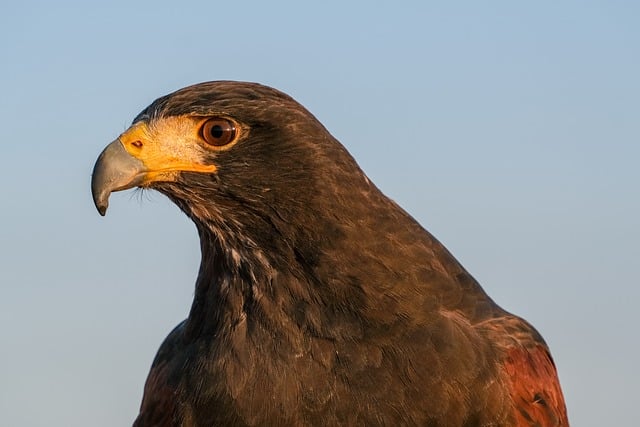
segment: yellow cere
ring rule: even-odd
[[[156,181],[174,181],[178,172],[185,171],[208,173],[214,173],[217,169],[214,164],[204,164],[205,154],[208,149],[201,144],[199,134],[199,123],[202,121],[197,118],[186,116],[179,116],[160,119],[150,124],[139,122],[133,125],[118,138],[128,153],[143,162],[147,170],[143,184]]]

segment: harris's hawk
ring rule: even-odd
[[[111,192],[135,187],[150,188],[165,194],[195,223],[200,237],[202,258],[190,315],[169,334],[157,353],[146,383],[140,412],[133,426],[296,425],[564,426],[568,423],[563,397],[552,358],[542,337],[529,323],[497,306],[455,258],[408,214],[378,190],[345,149],[314,116],[286,94],[260,84],[222,81],[194,85],[157,99],[135,118],[131,127],[105,148],[95,164],[92,180],[93,197],[100,214],[105,214]]]

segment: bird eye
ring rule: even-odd
[[[223,146],[228,144],[234,140],[236,135],[236,129],[234,123],[229,120],[221,118],[214,118],[206,121],[202,126],[201,131],[201,135],[207,144],[214,146]]]

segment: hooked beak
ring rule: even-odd
[[[142,183],[147,169],[143,162],[129,154],[125,149],[120,139],[116,139],[105,148],[99,156],[93,169],[91,186],[94,203],[100,215],[104,216],[107,210],[109,197],[112,192],[123,190],[135,187]]]

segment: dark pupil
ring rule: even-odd
[[[211,127],[210,134],[212,137],[217,139],[222,137],[224,132],[223,128],[219,125],[214,125],[216,126]]]

